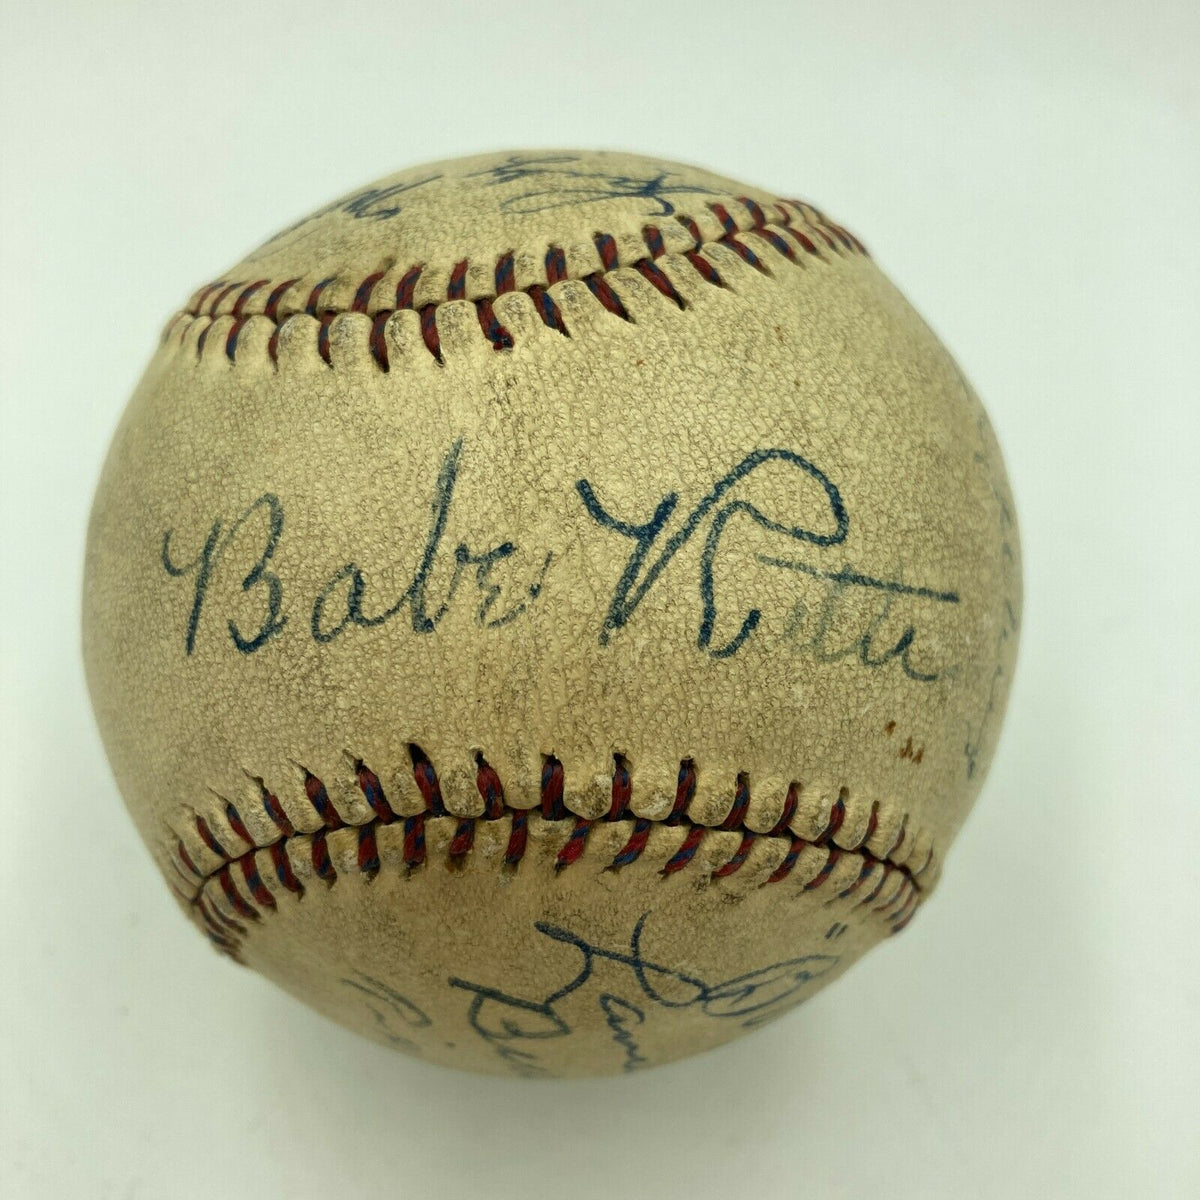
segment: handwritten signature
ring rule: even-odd
[[[534,1043],[571,1036],[575,1030],[561,1010],[562,1001],[587,985],[603,962],[628,970],[637,990],[637,1002],[605,989],[597,996],[597,1005],[615,1044],[622,1051],[624,1071],[633,1071],[649,1061],[639,1046],[637,1032],[654,1009],[695,1010],[715,1020],[731,1020],[748,1029],[764,1024],[798,1002],[811,983],[830,971],[839,961],[837,956],[818,954],[787,959],[716,983],[648,959],[642,952],[643,931],[650,914],[646,912],[636,922],[627,949],[613,950],[590,942],[567,929],[542,921],[533,926],[544,938],[572,948],[582,958],[574,975],[558,988],[539,999],[531,999],[456,977],[449,978],[450,986],[471,994],[466,1018],[472,1030],[511,1069],[522,1076],[546,1074]]]
[[[669,197],[682,194],[716,195],[712,189],[683,181],[675,170],[666,167],[649,173],[633,174],[582,168],[578,156],[563,154],[536,156],[513,154],[499,164],[472,173],[467,177],[484,179],[486,186],[506,186],[526,180],[537,180],[537,185],[505,197],[498,205],[503,212],[528,214],[614,199],[641,199],[647,202],[645,216],[672,216],[677,210]]]
[[[499,628],[519,618],[540,595],[554,555],[547,551],[535,578],[525,586],[520,599],[501,608],[505,588],[492,576],[495,570],[518,553],[518,545],[510,540],[477,551],[461,540],[451,552],[453,569],[445,595],[437,602],[430,595],[431,574],[443,550],[464,441],[459,437],[446,454],[434,484],[429,527],[417,566],[404,589],[388,603],[372,602],[367,573],[354,561],[346,562],[323,584],[312,603],[308,624],[313,641],[327,645],[354,627],[374,629],[407,612],[414,633],[432,635],[448,612],[465,579],[473,575],[477,593],[476,622],[485,628]],[[254,653],[280,634],[287,624],[284,583],[271,565],[284,531],[285,509],[275,493],[265,493],[227,525],[220,519],[214,520],[198,553],[184,562],[175,560],[175,529],[166,529],[161,542],[161,564],[172,578],[192,578],[192,596],[184,642],[187,656],[194,654],[203,613],[217,570],[246,527],[262,514],[267,521],[261,549],[240,583],[241,592],[258,597],[264,611],[258,628],[246,634],[232,618],[225,623],[234,646],[245,655]]]
[[[842,544],[850,530],[849,512],[835,483],[813,463],[791,450],[778,448],[753,451],[722,477],[668,536],[667,530],[678,508],[678,493],[665,494],[648,520],[639,523],[618,518],[603,505],[589,479],[580,479],[575,486],[588,513],[602,527],[634,543],[625,568],[616,586],[599,636],[603,644],[631,621],[631,617],[679,552],[708,521],[700,559],[698,589],[702,606],[696,646],[718,660],[736,654],[761,622],[762,610],[753,606],[742,618],[737,633],[722,645],[712,645],[718,613],[713,567],[724,535],[735,519],[743,516],[762,529],[785,536],[798,543],[824,549]],[[909,658],[917,630],[908,624],[893,646],[879,654],[872,643],[898,597],[910,597],[946,604],[958,604],[957,592],[907,584],[901,579],[881,579],[846,566],[827,571],[800,559],[759,554],[756,561],[778,569],[823,581],[830,586],[820,623],[810,645],[823,651],[839,598],[850,588],[879,593],[884,599],[868,628],[850,647],[865,667],[878,667],[895,658],[909,678],[928,683],[938,678],[941,672],[917,669]],[[773,461],[815,482],[824,500],[813,529],[772,519],[751,501],[725,498],[736,485]],[[802,605],[794,611],[789,627],[793,638],[800,626],[797,616],[805,611]]]
[[[720,551],[746,523],[815,552],[827,553],[845,543],[850,527],[850,513],[836,484],[812,462],[790,449],[755,449],[718,479],[687,513],[680,513],[678,492],[664,494],[647,520],[628,520],[609,510],[588,478],[577,479],[574,492],[596,525],[628,546],[628,555],[595,632],[602,646],[621,634],[688,543],[699,542],[697,649],[716,659],[733,657],[759,628],[764,613],[757,604],[733,615],[736,631],[721,641],[715,631],[730,622],[719,604],[715,565]],[[426,534],[415,566],[402,587],[384,588],[354,559],[339,565],[308,601],[307,632],[317,644],[330,644],[355,629],[371,630],[403,617],[416,635],[432,635],[464,592],[472,592],[476,624],[487,629],[500,628],[522,617],[543,594],[557,551],[535,549],[527,559],[515,541],[505,540],[477,548],[463,539],[450,547],[447,533],[465,452],[461,436],[450,445],[433,483]],[[850,657],[866,668],[877,669],[893,663],[914,682],[934,682],[950,669],[924,660],[915,623],[896,623],[893,610],[900,602],[957,605],[959,593],[866,573],[843,560],[825,567],[798,555],[758,552],[752,556],[757,565],[822,584],[821,601],[796,600],[783,627],[783,643],[823,664]],[[180,535],[171,527],[162,536],[160,558],[167,575],[192,583],[184,636],[185,654],[194,655],[214,586],[233,570],[241,591],[261,612],[249,629],[231,617],[224,620],[227,634],[239,653],[254,654],[279,636],[289,624],[289,591],[274,565],[286,523],[284,504],[276,493],[266,491],[232,520],[214,519],[195,551],[179,555]],[[797,474],[790,494],[820,497],[812,518],[798,524],[770,516],[751,500],[733,496],[734,489],[770,463]],[[849,602],[851,595],[870,599],[868,616]],[[433,580],[447,580],[436,596]]]
[[[464,174],[459,177],[482,180],[482,186],[507,189],[530,179],[535,182],[502,198],[497,205],[500,212],[526,215],[584,204],[617,199],[644,200],[646,216],[673,216],[677,210],[670,197],[681,195],[717,195],[712,189],[685,181],[675,169],[667,167],[641,173],[611,172],[584,167],[578,155],[561,153],[542,155],[514,154],[491,166]],[[273,235],[248,257],[250,262],[270,252],[278,242],[333,214],[359,221],[389,221],[403,214],[410,194],[447,177],[443,172],[435,172],[385,185],[370,186],[325,205]]]

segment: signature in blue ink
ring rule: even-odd
[[[587,985],[601,962],[627,969],[640,992],[640,1005],[606,990],[597,998],[600,1012],[623,1056],[624,1070],[633,1070],[649,1061],[638,1046],[636,1028],[645,1023],[649,1006],[673,1010],[692,1009],[714,1019],[735,1021],[745,1028],[757,1028],[799,1001],[811,984],[834,968],[839,957],[823,954],[791,958],[714,984],[649,959],[642,952],[643,932],[650,913],[638,918],[627,950],[611,950],[591,943],[568,930],[546,922],[536,922],[535,929],[547,939],[573,948],[582,960],[574,976],[542,999],[532,1000],[452,976],[450,985],[471,995],[467,1016],[471,1029],[516,1073],[529,1076],[547,1073],[537,1055],[537,1042],[569,1036],[575,1031],[561,1011],[561,1001]]]
[[[644,1024],[646,1017],[642,1008],[612,993],[606,992],[600,995],[598,1002],[614,1042],[622,1051],[622,1071],[629,1073],[649,1064],[649,1060],[641,1051],[633,1027]]]
[[[505,589],[493,574],[519,552],[517,544],[509,540],[477,551],[461,540],[451,551],[446,548],[446,535],[464,443],[459,437],[446,454],[434,485],[428,530],[417,567],[404,588],[388,603],[372,605],[367,573],[354,561],[347,562],[332,574],[311,602],[308,625],[312,639],[327,645],[353,628],[377,628],[407,611],[414,633],[432,634],[449,611],[465,580],[473,578],[477,594],[476,621],[483,628],[498,629],[521,617],[540,595],[554,555],[547,551],[533,580],[525,586],[518,599],[504,606]],[[161,542],[160,561],[167,574],[175,579],[192,578],[192,594],[184,638],[185,655],[191,656],[195,651],[203,614],[223,564],[232,555],[245,555],[245,544],[253,536],[251,564],[239,581],[242,593],[255,598],[263,611],[257,628],[247,631],[232,619],[226,621],[227,634],[240,653],[253,655],[281,633],[287,624],[287,588],[272,564],[286,527],[284,505],[275,493],[265,493],[230,522],[214,520],[197,554],[182,562],[176,557],[176,530],[166,529]],[[439,600],[430,595],[431,575],[448,553],[452,568],[446,592]]]
[[[718,610],[713,567],[727,529],[736,518],[745,518],[764,530],[821,551],[844,543],[850,530],[849,512],[837,486],[824,472],[800,454],[784,448],[754,450],[720,478],[694,508],[668,533],[679,503],[678,493],[666,493],[648,519],[642,522],[623,520],[605,508],[590,480],[580,478],[575,486],[588,514],[605,529],[633,543],[628,560],[616,584],[599,636],[603,645],[628,624],[640,604],[677,555],[707,522],[700,559],[698,587],[701,610],[696,645],[714,658],[729,658],[740,650],[762,620],[762,610],[753,606],[742,618],[737,632],[726,643],[713,645]],[[845,565],[829,571],[802,559],[760,554],[755,559],[765,565],[825,582],[836,594],[850,588],[879,593],[885,605],[868,632],[855,645],[864,666],[877,667],[895,658],[911,678],[929,682],[939,674],[916,669],[908,657],[917,631],[909,625],[893,646],[881,654],[873,649],[872,638],[884,621],[895,598],[906,597],[946,604],[959,603],[957,592],[910,585],[901,580],[878,578]],[[815,521],[797,525],[771,518],[750,501],[728,497],[734,488],[768,463],[778,463],[815,483],[822,500]]]
[[[536,579],[527,587],[527,598],[499,613],[492,613],[502,591],[490,576],[495,567],[516,553],[517,546],[510,540],[477,553],[461,541],[453,551],[454,568],[447,595],[441,603],[431,609],[428,594],[429,578],[441,551],[459,469],[463,438],[456,439],[443,461],[435,485],[431,511],[431,524],[419,565],[405,590],[388,606],[370,613],[364,601],[368,590],[365,574],[357,564],[351,561],[338,570],[319,592],[313,605],[310,625],[313,639],[319,643],[329,643],[353,626],[368,628],[385,624],[407,607],[414,633],[432,634],[447,612],[464,576],[472,571],[481,597],[477,613],[477,622],[487,628],[498,628],[515,620],[540,593],[553,556],[548,550]],[[332,601],[340,604],[335,620],[326,611]]]
[[[185,636],[185,649],[188,656],[193,654],[205,599],[215,571],[221,559],[244,527],[261,512],[266,517],[267,527],[262,549],[241,582],[241,591],[249,593],[260,587],[265,588],[264,603],[266,611],[258,630],[247,636],[232,619],[227,622],[227,629],[234,644],[242,653],[249,654],[257,651],[284,628],[288,617],[282,613],[283,583],[270,566],[283,531],[284,513],[278,497],[272,493],[265,493],[226,526],[220,518],[213,522],[203,545],[195,557],[185,563],[176,563],[172,552],[174,529],[165,530],[161,544],[161,564],[170,576],[178,578],[194,575],[193,595]]]
[[[578,156],[561,154],[537,156],[515,154],[494,166],[472,173],[467,177],[484,178],[486,186],[508,185],[526,180],[537,180],[528,190],[507,197],[499,204],[502,212],[529,214],[560,208],[615,199],[641,199],[647,202],[645,215],[667,217],[677,212],[669,197],[682,194],[717,195],[712,189],[682,181],[675,170],[665,168],[646,174],[637,175],[588,169],[580,166]]]
[[[826,664],[845,659],[855,659],[865,668],[881,668],[895,661],[904,675],[913,682],[930,683],[957,672],[956,666],[939,666],[936,670],[929,662],[915,660],[912,652],[917,638],[916,626],[907,623],[893,641],[884,633],[892,619],[892,611],[899,598],[907,596],[944,603],[957,603],[957,594],[908,585],[900,579],[885,582],[873,579],[847,566],[838,571],[822,573],[805,564],[757,554],[756,561],[822,580],[825,586],[819,602],[811,605],[802,598],[797,600],[788,615],[783,632],[784,641],[796,652],[806,654],[818,663]],[[846,642],[837,645],[838,632],[846,623],[846,610],[850,608],[849,599],[859,588],[879,593],[879,601],[867,620],[864,628],[856,629]]]

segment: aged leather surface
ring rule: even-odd
[[[99,485],[89,533],[84,605],[84,652],[96,713],[117,780],[140,830],[188,912],[219,946],[349,1027],[449,1065],[533,1075],[624,1071],[704,1048],[765,1022],[830,980],[917,910],[986,774],[1008,693],[1020,610],[1019,548],[1003,465],[983,408],[945,351],[856,240],[814,209],[692,168],[626,155],[557,151],[484,156],[415,168],[351,194],[282,233],[195,296],[169,327],[120,425]],[[531,809],[520,861],[505,863],[515,811]],[[488,813],[480,767],[502,782],[503,804]],[[611,870],[641,818],[644,850]],[[628,804],[614,808],[614,769],[628,769]],[[689,836],[695,858],[662,874]],[[469,852],[452,841],[472,817]]]

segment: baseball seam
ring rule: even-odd
[[[835,841],[846,820],[846,789],[841,789],[819,834],[802,838],[791,829],[803,785],[791,783],[779,819],[768,832],[755,832],[744,823],[750,804],[750,783],[744,772],[736,776],[733,802],[723,822],[704,826],[687,813],[696,791],[696,767],[689,758],[680,763],[674,806],[664,819],[638,817],[630,811],[632,785],[629,766],[620,755],[614,757],[610,807],[597,819],[584,818],[565,807],[563,764],[551,755],[544,760],[538,808],[531,810],[510,806],[496,770],[477,753],[475,784],[485,808],[480,816],[458,816],[446,809],[436,769],[416,745],[409,746],[413,776],[425,807],[403,816],[390,805],[378,776],[361,759],[354,764],[355,778],[372,816],[359,824],[348,822],[332,803],[323,780],[305,771],[305,796],[320,827],[312,832],[299,831],[267,784],[258,780],[263,808],[278,837],[271,841],[256,840],[233,803],[226,801],[224,823],[240,844],[229,848],[202,814],[193,817],[196,850],[190,852],[180,836],[169,859],[180,882],[173,884],[179,897],[198,915],[209,938],[220,950],[237,957],[246,926],[277,906],[277,897],[265,881],[273,876],[279,888],[300,898],[306,893],[298,872],[334,885],[339,876],[326,839],[337,830],[357,830],[357,851],[352,865],[372,880],[382,868],[377,831],[396,822],[402,824],[402,866],[409,873],[428,867],[425,839],[427,819],[446,819],[456,824],[447,848],[447,867],[461,867],[472,850],[478,822],[511,822],[501,866],[504,871],[517,871],[526,854],[531,816],[546,822],[572,822],[569,834],[555,855],[555,874],[579,863],[595,825],[622,821],[632,826],[622,848],[603,869],[616,872],[635,863],[646,849],[653,827],[679,827],[684,837],[659,872],[665,879],[694,863],[706,837],[717,832],[741,834],[741,841],[727,860],[711,872],[712,879],[727,878],[743,868],[756,841],[766,841],[784,852],[758,886],[781,882],[793,874],[805,849],[824,853],[800,888],[809,892],[828,884],[843,857],[857,862],[858,868],[831,899],[844,900],[856,896],[855,907],[874,905],[897,933],[910,921],[923,897],[920,878],[933,860],[932,846],[917,869],[896,857],[906,838],[906,817],[886,850],[867,849],[879,826],[879,802],[873,802],[866,828],[845,846]],[[898,877],[899,885],[876,905],[889,879]]]
[[[641,253],[627,252],[622,262],[621,242],[612,233],[598,232],[592,237],[599,269],[572,275],[564,247],[552,244],[545,251],[538,280],[517,288],[514,252],[508,251],[483,268],[483,276],[491,285],[473,296],[467,280],[481,274],[466,257],[455,263],[444,286],[444,294],[418,304],[418,288],[427,272],[424,264],[414,264],[398,274],[393,303],[381,306],[377,295],[390,268],[373,271],[354,286],[350,305],[328,303],[324,296],[340,278],[335,274],[308,284],[301,278],[216,281],[203,287],[165,329],[164,342],[174,334],[181,345],[199,324],[194,347],[198,358],[219,319],[230,317],[224,336],[224,354],[233,363],[245,324],[258,315],[275,325],[266,346],[268,357],[277,367],[280,332],[286,323],[298,317],[315,318],[318,354],[331,367],[330,326],[337,317],[350,312],[372,317],[367,349],[381,372],[391,369],[385,328],[396,312],[415,311],[419,317],[421,342],[438,365],[444,362],[436,315],[441,304],[460,301],[474,304],[480,330],[496,351],[511,350],[515,339],[495,313],[494,300],[515,291],[528,295],[542,324],[563,336],[571,336],[561,309],[552,294],[553,285],[574,279],[583,283],[606,311],[627,322],[633,321],[614,284],[613,273],[624,267],[638,272],[660,296],[683,310],[689,305],[658,261],[671,254],[675,261],[688,264],[704,283],[724,289],[727,285],[713,259],[724,249],[758,272],[770,276],[768,264],[744,239],[751,235],[797,266],[807,257],[823,261],[825,252],[869,255],[855,236],[802,201],[776,201],[774,221],[757,201],[745,196],[735,198],[747,215],[740,221],[725,204],[713,203],[706,207],[723,232],[707,240],[695,218],[681,213],[671,219],[685,231],[690,243],[672,252],[660,226],[646,224],[641,231]],[[308,290],[301,307],[294,307],[294,296]]]

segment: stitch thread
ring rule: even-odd
[[[763,885],[780,882],[789,877],[806,846],[826,851],[826,861],[801,890],[814,891],[826,883],[843,857],[850,854],[859,860],[859,874],[835,894],[840,901],[862,892],[858,905],[874,906],[889,877],[898,874],[903,882],[898,891],[871,911],[889,912],[892,933],[899,932],[913,916],[921,898],[919,878],[932,860],[932,850],[917,870],[895,858],[907,832],[904,819],[890,848],[878,854],[865,848],[878,829],[879,802],[873,802],[864,833],[853,846],[836,845],[833,840],[845,821],[847,790],[842,788],[819,835],[805,840],[790,830],[803,785],[791,783],[779,819],[768,833],[757,833],[744,825],[751,798],[750,778],[739,772],[730,811],[718,826],[701,825],[687,814],[698,784],[695,763],[687,758],[680,763],[672,811],[663,819],[635,818],[629,838],[604,869],[613,872],[635,863],[645,850],[654,824],[687,827],[684,839],[659,873],[666,878],[691,865],[708,834],[718,831],[741,833],[741,842],[730,858],[713,872],[713,878],[726,878],[743,867],[757,839],[788,839],[785,856]],[[331,887],[339,877],[327,845],[327,833],[347,826],[330,800],[325,783],[305,769],[304,792],[322,826],[313,834],[299,834],[271,789],[256,779],[264,812],[281,836],[267,845],[256,845],[240,812],[228,801],[224,812],[230,828],[250,849],[238,852],[228,851],[202,815],[195,814],[193,826],[202,845],[220,862],[208,871],[201,870],[181,839],[176,842],[174,861],[191,875],[192,892],[179,894],[197,910],[209,938],[221,949],[235,955],[245,927],[224,914],[206,895],[207,886],[215,882],[233,915],[249,923],[277,907],[277,898],[259,868],[257,852],[266,850],[278,887],[301,898],[306,891],[293,869],[287,846],[309,839],[309,856],[314,875]],[[425,807],[419,812],[401,817],[389,803],[378,775],[359,759],[354,766],[355,779],[372,816],[357,828],[357,868],[371,880],[381,869],[377,837],[379,826],[402,822],[402,861],[409,872],[426,867],[425,818],[449,818],[436,769],[418,745],[409,745],[412,775]],[[627,761],[615,755],[609,809],[596,820],[576,815],[564,803],[565,771],[555,756],[544,759],[538,808],[543,821],[572,823],[571,831],[555,857],[556,874],[579,862],[596,823],[628,820],[633,783]],[[496,769],[477,753],[475,783],[485,809],[478,817],[459,817],[447,851],[449,869],[460,869],[472,849],[478,822],[512,819],[502,869],[517,871],[527,848],[529,811],[508,806]]]
[[[694,243],[680,254],[704,282],[723,289],[726,284],[707,253],[715,247],[724,247],[757,272],[771,276],[769,264],[743,239],[753,235],[794,265],[801,263],[803,254],[823,261],[824,251],[869,256],[861,241],[809,205],[791,199],[775,203],[773,216],[751,197],[736,198],[751,220],[740,223],[724,204],[712,203],[707,206],[724,232],[713,241],[706,241],[696,220],[680,213],[673,218],[686,230]],[[270,285],[271,289],[262,313],[275,325],[266,347],[269,360],[277,366],[279,330],[293,314],[278,315],[282,299],[301,280],[293,278],[274,284],[265,278],[247,282],[217,281],[200,290],[192,304],[169,324],[163,338],[176,331],[181,342],[195,322],[207,322],[197,337],[197,355],[202,355],[212,323],[221,315],[221,305],[236,294],[229,314],[234,318],[223,347],[228,360],[235,363],[241,330],[253,314],[245,312],[249,299]],[[381,372],[390,370],[385,334],[386,321],[397,311],[414,310],[417,287],[425,268],[417,263],[404,272],[397,283],[393,306],[372,310],[373,294],[387,272],[378,269],[359,281],[348,309],[322,305],[321,296],[337,277],[332,275],[315,283],[300,311],[318,320],[317,351],[323,362],[332,367],[328,327],[344,311],[372,316],[367,349]],[[667,273],[655,262],[667,253],[661,227],[647,224],[641,231],[647,255],[622,264],[617,239],[609,232],[596,232],[593,241],[602,269],[583,275],[580,280],[606,311],[627,322],[633,321],[609,276],[623,265],[634,270],[681,310],[688,306]],[[496,351],[512,350],[514,338],[494,314],[495,298],[516,290],[513,251],[499,255],[494,264],[494,295],[473,299],[480,330]],[[546,289],[570,278],[565,249],[551,244],[544,255],[545,283],[534,283],[524,288],[544,326],[569,337],[561,311]],[[446,284],[445,297],[417,308],[422,342],[439,366],[444,363],[437,326],[437,311],[441,303],[467,300],[468,259],[454,264]]]

